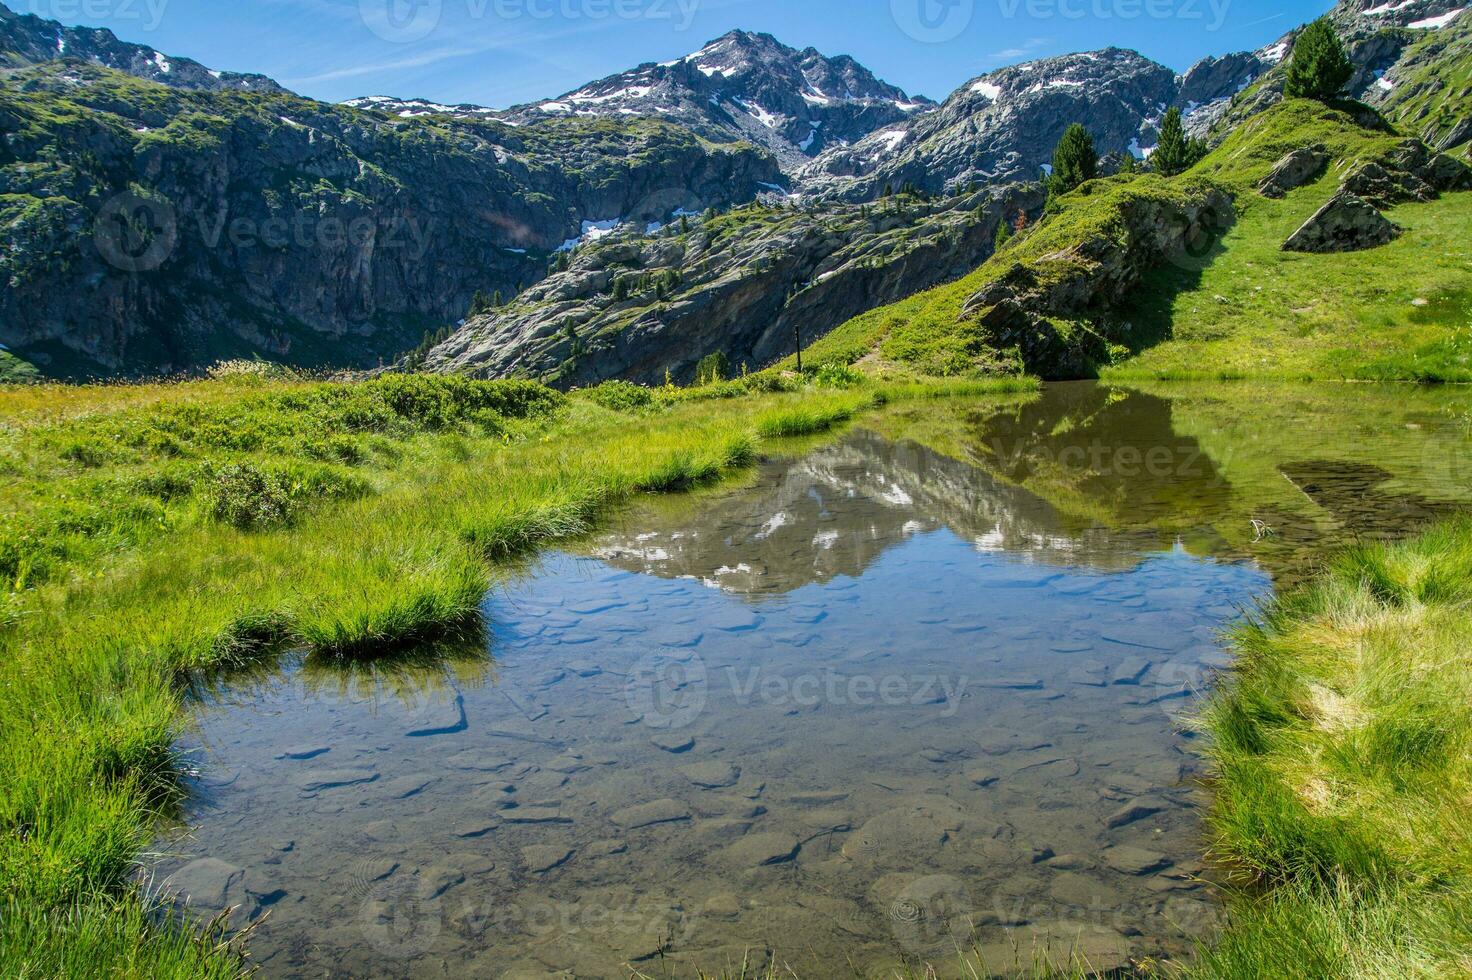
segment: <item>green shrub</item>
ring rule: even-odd
[[[850,366],[839,361],[828,361],[818,366],[813,373],[813,382],[820,387],[845,389],[855,387],[864,383],[864,376],[857,370]]]
[[[649,388],[626,381],[614,380],[605,382],[583,391],[582,395],[600,406],[616,411],[634,411],[652,406],[655,400],[654,394]]]
[[[264,471],[249,462],[226,465],[214,475],[209,488],[210,507],[215,519],[241,529],[260,529],[287,524],[291,518],[293,489],[281,474]]]
[[[367,484],[352,475],[330,467],[264,467],[248,462],[229,463],[214,472],[209,481],[207,495],[210,511],[216,520],[243,530],[261,530],[288,525],[309,502],[354,497],[366,492]]]
[[[697,365],[696,374],[696,385],[704,385],[724,381],[729,373],[729,360],[723,352],[716,352],[703,357]]]

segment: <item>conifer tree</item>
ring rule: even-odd
[[[1005,219],[998,222],[994,240],[994,254],[1001,251],[1011,239],[1012,235],[1011,229]]]
[[[1049,184],[1050,196],[1057,196],[1067,193],[1086,181],[1097,176],[1098,157],[1093,140],[1086,128],[1077,122],[1068,127],[1056,148],[1053,157],[1053,169]]]
[[[1295,40],[1285,82],[1284,92],[1286,96],[1327,100],[1337,96],[1353,74],[1353,67],[1337,34],[1327,18],[1320,18],[1303,29]]]
[[[1191,165],[1192,148],[1185,135],[1181,120],[1181,114],[1178,108],[1172,107],[1167,112],[1162,122],[1157,146],[1150,159],[1154,170],[1161,175],[1169,177],[1181,173]]]

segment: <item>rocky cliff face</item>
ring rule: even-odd
[[[0,4],[0,66],[14,66],[64,60],[79,60],[124,72],[133,76],[173,87],[210,91],[231,90],[266,92],[284,91],[275,81],[263,75],[213,71],[190,59],[165,55],[148,46],[120,41],[110,30],[68,27],[32,14],[20,15]]]
[[[0,294],[0,343],[55,375],[126,374],[195,369],[222,357],[255,355],[305,365],[370,366],[411,346],[427,331],[459,320],[476,290],[514,292],[544,276],[551,254],[608,219],[668,220],[671,212],[749,200],[780,175],[771,158],[746,144],[714,146],[679,128],[649,120],[549,120],[523,127],[444,120],[403,120],[302,99],[285,92],[204,91],[164,87],[76,60],[9,72],[0,85],[0,267],[9,287]]]
[[[1472,142],[1472,14],[1463,12],[1443,22],[1446,14],[1429,18],[1442,26],[1419,31],[1409,44],[1399,51],[1397,59],[1382,71],[1372,72],[1361,97],[1382,112],[1403,131],[1416,135],[1435,148],[1445,150]]]
[[[685,127],[707,139],[724,142],[743,140],[768,149],[791,172],[830,147],[848,145],[883,127],[909,119],[935,107],[929,99],[914,97],[880,80],[849,56],[826,57],[810,47],[801,51],[783,45],[770,35],[734,30],[682,59],[660,64],[650,63],[588,84],[554,99],[501,111],[474,106],[446,106],[415,100],[369,97],[349,104],[407,115],[446,113],[465,118],[498,118],[519,124],[552,117],[618,118],[631,115],[659,118]]]
[[[673,225],[654,235],[616,234],[577,251],[568,269],[539,283],[506,307],[471,322],[428,356],[429,369],[487,376],[528,375],[566,386],[589,384],[614,377],[659,384],[668,375],[689,382],[699,359],[715,352],[755,370],[793,352],[799,330],[806,345],[858,313],[968,272],[989,255],[999,221],[1041,205],[1042,190],[1031,184],[936,202],[901,199],[874,206],[830,206],[816,211],[758,205],[707,220]]]

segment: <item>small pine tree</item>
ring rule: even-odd
[[[717,351],[702,358],[697,367],[696,374],[696,384],[701,385],[715,383],[725,380],[729,367],[729,363],[725,354]]]
[[[486,295],[482,290],[477,289],[473,295],[469,308],[469,316],[474,317],[482,315],[491,309],[490,301]]]
[[[1013,231],[1014,235],[1022,233],[1027,228],[1028,220],[1027,214],[1025,210],[1019,209],[1013,224]]]
[[[1118,173],[1123,174],[1134,174],[1139,172],[1139,165],[1138,161],[1131,151],[1126,151],[1122,157],[1118,169]]]
[[[886,183],[883,188],[881,195],[881,199],[887,199],[892,197],[894,192],[892,184]]]
[[[1306,26],[1295,39],[1285,81],[1284,94],[1288,97],[1327,100],[1337,96],[1353,74],[1354,69],[1336,32],[1327,18],[1321,18]]]
[[[1012,238],[1012,231],[1007,222],[1003,220],[998,222],[994,239],[994,253],[1000,252]]]
[[[1049,186],[1050,196],[1057,196],[1068,193],[1084,182],[1097,176],[1098,157],[1092,137],[1083,125],[1075,123],[1068,127],[1058,144],[1053,155],[1053,168]]]
[[[491,300],[491,304],[493,308],[501,308],[504,304],[504,300],[500,290],[496,290],[492,295]]]
[[[680,234],[683,235],[688,234],[689,228],[688,216],[682,214],[680,217],[679,228]]]
[[[1163,176],[1174,176],[1186,170],[1192,163],[1191,156],[1192,148],[1185,135],[1181,120],[1181,114],[1178,108],[1172,107],[1167,112],[1162,122],[1157,146],[1150,159],[1154,170]]]

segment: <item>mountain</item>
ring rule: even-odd
[[[800,173],[802,184],[814,193],[849,200],[873,199],[887,185],[898,188],[907,184],[931,193],[951,192],[974,183],[1035,179],[1048,164],[1059,139],[1070,123],[1081,122],[1089,129],[1102,155],[1130,153],[1142,160],[1156,143],[1158,125],[1168,107],[1177,106],[1203,131],[1231,98],[1282,59],[1287,46],[1277,44],[1259,51],[1204,59],[1181,76],[1133,51],[1114,48],[1036,60],[984,74],[963,85],[935,111],[886,128],[853,145],[827,151]]]
[[[425,366],[431,370],[492,377],[533,376],[562,386],[590,384],[617,377],[656,385],[669,377],[681,382],[693,381],[697,362],[706,355],[722,353],[733,368],[744,363],[755,370],[791,353],[799,330],[809,343],[850,317],[970,270],[992,252],[998,223],[1042,206],[1043,194],[1037,185],[993,189],[940,201],[895,198],[881,206],[832,205],[817,209],[756,204],[725,214],[654,229],[631,229],[606,236],[574,252],[566,270],[553,274],[500,309],[472,319],[428,356]]]
[[[281,90],[192,89],[159,85],[76,58],[0,73],[0,277],[0,344],[52,375],[70,377],[198,370],[222,358],[255,356],[305,366],[370,367],[414,345],[426,332],[460,320],[476,291],[514,293],[545,275],[550,255],[607,219],[667,220],[675,209],[696,210],[750,200],[781,176],[770,156],[745,143],[714,144],[657,119],[551,119],[523,127],[440,118],[407,120],[308,100]]]
[[[124,72],[139,78],[178,88],[210,91],[233,90],[260,92],[284,92],[276,82],[264,75],[214,71],[190,59],[165,55],[148,46],[120,41],[110,30],[68,27],[32,14],[20,15],[0,4],[0,66],[17,66],[64,60],[79,60]]]
[[[1464,0],[1341,0],[1327,15],[1343,41],[1356,71],[1345,89],[1348,94],[1376,106],[1386,104],[1393,83],[1385,77],[1412,48],[1424,48],[1427,38],[1464,29],[1468,18],[1460,14],[1467,8]],[[1274,64],[1236,97],[1213,114],[1210,121],[1214,140],[1222,139],[1236,126],[1282,100],[1286,69],[1286,56],[1298,32],[1294,29],[1272,46]],[[1454,63],[1446,62],[1439,66],[1447,71],[1424,79],[1424,85],[1407,84],[1396,97],[1400,102],[1415,95],[1424,95],[1432,102],[1442,106],[1444,90],[1459,74]]]
[[[521,124],[551,117],[655,117],[681,125],[704,138],[720,142],[745,140],[771,151],[787,171],[796,169],[824,150],[856,142],[876,130],[921,115],[935,104],[885,83],[849,56],[826,57],[810,47],[799,52],[768,35],[736,30],[714,40],[695,53],[664,63],[650,63],[582,86],[555,99],[499,111],[476,106],[446,106],[420,100],[400,100],[377,95],[348,103],[404,115],[448,114],[464,118],[495,118]]]
[[[1395,63],[1375,77],[1362,97],[1383,112],[1388,119],[1437,148],[1444,150],[1467,144],[1472,138],[1472,15],[1463,13],[1432,29],[1423,29],[1402,52]],[[1446,15],[1431,18],[1438,21]]]

